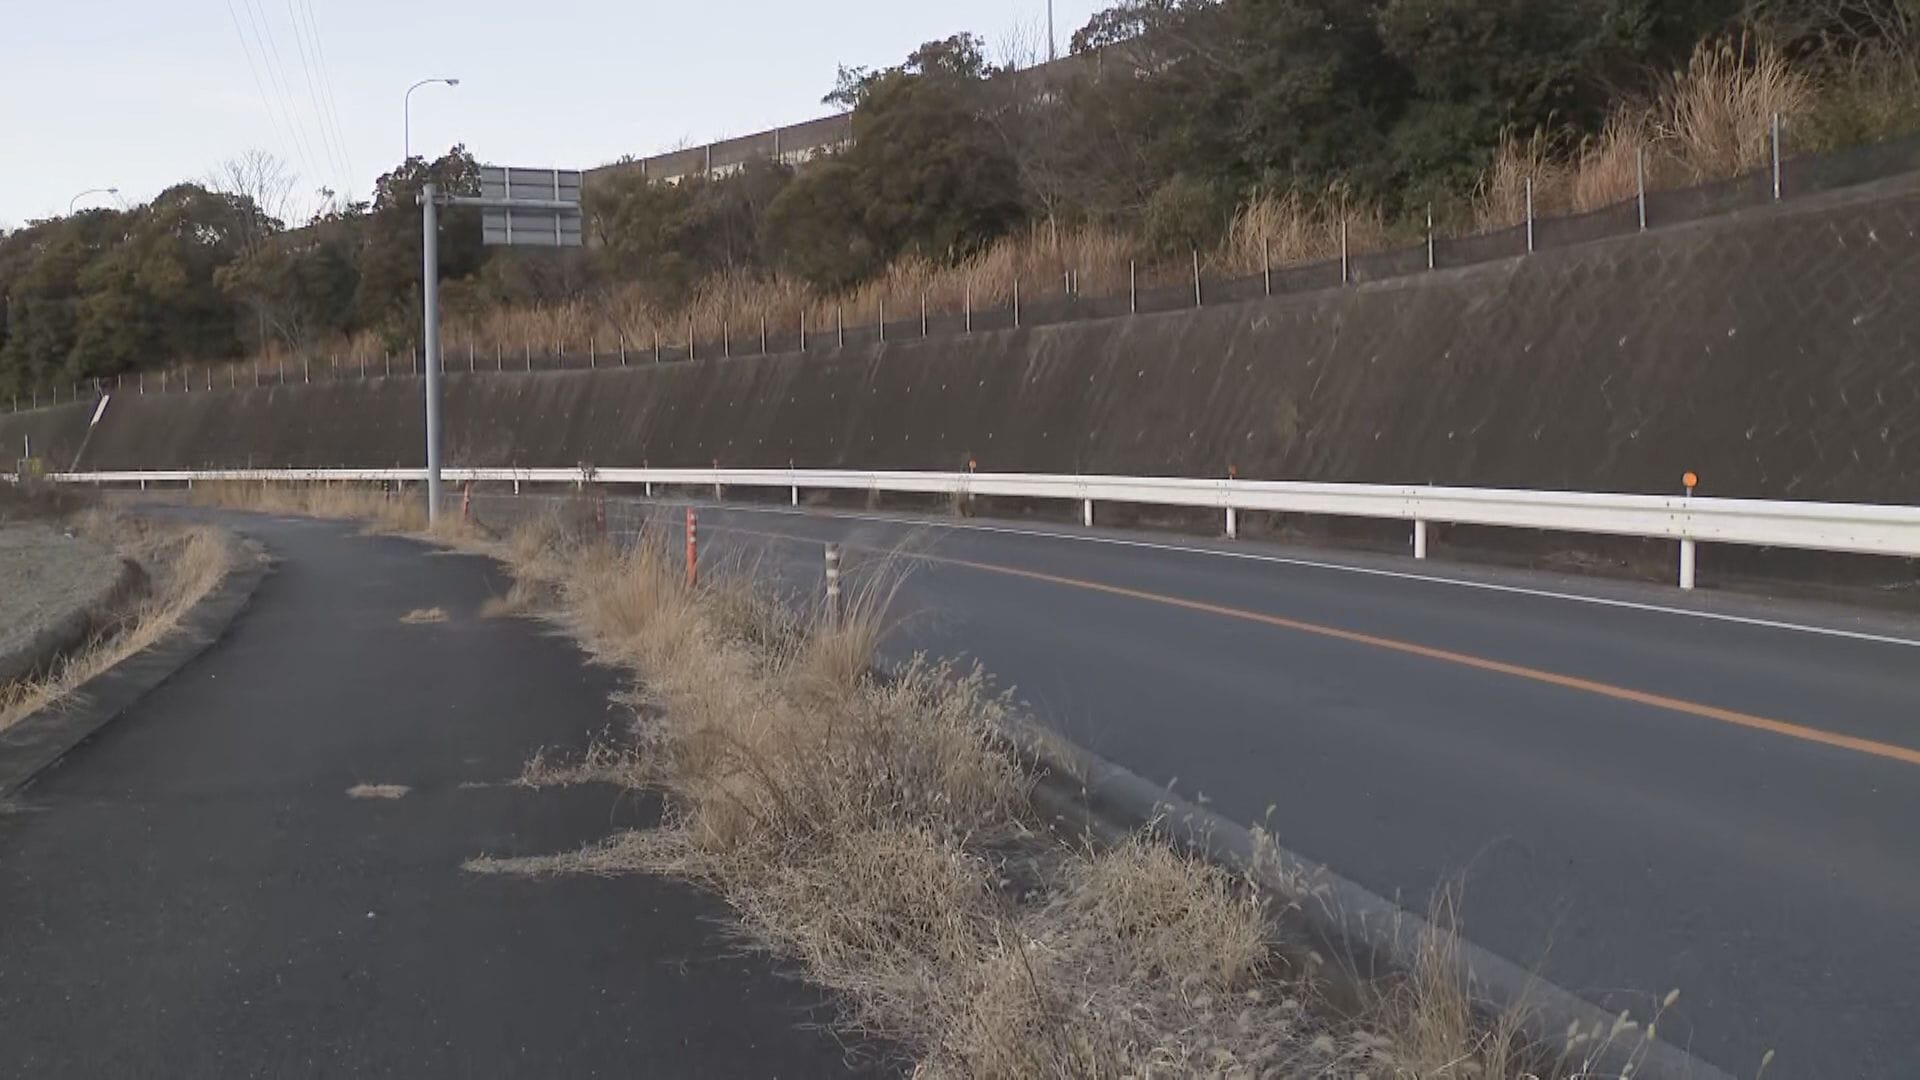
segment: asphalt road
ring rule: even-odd
[[[658,808],[603,789],[533,792],[503,786],[538,747],[579,748],[609,723],[614,672],[589,666],[570,644],[526,621],[478,619],[478,607],[507,584],[486,560],[437,554],[409,541],[360,537],[343,524],[246,518],[243,525],[282,560],[225,638],[0,809],[0,1076],[819,1076],[847,1074],[850,1052],[817,1025],[832,1018],[820,992],[777,973],[724,938],[724,905],[685,885],[640,876],[616,879],[477,877],[460,869],[468,857],[569,851],[623,825],[646,823]],[[407,785],[398,800],[349,798],[359,784]],[[439,606],[449,621],[406,626],[403,615]],[[880,1069],[870,1050],[854,1064]]]
[[[703,562],[743,551],[805,588],[819,577],[820,540],[842,540],[867,553],[905,545],[920,556],[896,604],[904,623],[893,647],[974,656],[1043,718],[1092,750],[1245,823],[1269,822],[1284,845],[1418,911],[1449,886],[1462,892],[1462,925],[1469,938],[1600,1004],[1646,1018],[1669,989],[1682,991],[1659,1030],[1737,1076],[1752,1076],[1767,1049],[1778,1051],[1768,1078],[1920,1076],[1920,625],[1892,616],[1580,579],[1047,526],[927,524],[732,506],[702,508]],[[679,512],[658,515],[676,538]]]

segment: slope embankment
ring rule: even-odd
[[[1252,477],[1660,492],[1694,469],[1711,495],[1909,503],[1920,501],[1920,313],[1908,296],[1920,273],[1920,178],[1912,177],[1720,218],[1507,261],[1334,290],[1154,314],[774,356],[565,371],[451,374],[447,390],[448,463],[474,465],[708,465],[956,469],[974,458],[982,469]],[[90,434],[87,404],[0,417],[0,446],[30,438],[52,468],[110,469],[215,466],[406,466],[422,461],[419,380],[391,378],[115,398]]]

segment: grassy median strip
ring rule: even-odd
[[[981,673],[922,658],[885,677],[871,669],[895,576],[883,571],[853,589],[842,613],[796,612],[747,573],[711,575],[694,588],[664,542],[617,550],[553,515],[514,532],[505,552],[520,584],[503,605],[557,617],[602,661],[630,669],[637,685],[631,731],[570,762],[538,754],[519,782],[531,786],[602,782],[663,792],[668,814],[660,829],[624,832],[582,850],[530,858],[475,858],[474,872],[525,874],[663,872],[702,882],[728,898],[750,940],[803,964],[811,978],[839,992],[846,1026],[909,1048],[921,1076],[1521,1076],[1546,1072],[1509,1025],[1481,1025],[1449,977],[1436,940],[1433,970],[1370,987],[1360,1010],[1334,1008],[1315,958],[1273,940],[1265,895],[1216,866],[1181,854],[1152,834],[1105,846],[1049,833],[1030,803],[1032,781],[1004,739],[1010,704]]]
[[[117,553],[138,563],[145,573],[149,589],[103,619],[101,626],[85,644],[61,659],[51,670],[0,685],[0,731],[28,716],[73,697],[88,680],[161,640],[178,626],[181,619],[225,578],[232,565],[229,541],[216,529],[204,526],[185,526],[125,515],[97,507],[70,513],[64,518],[71,529],[111,546]]]

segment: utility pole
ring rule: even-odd
[[[437,244],[437,184],[430,180],[423,185],[421,196],[423,219],[423,272],[425,372],[425,411],[428,517],[430,525],[438,523],[442,490],[441,473],[441,399],[438,327],[439,274]]]
[[[1048,41],[1048,58],[1049,62],[1057,61],[1057,43],[1054,14],[1054,0],[1048,0],[1048,15],[1047,19]]]

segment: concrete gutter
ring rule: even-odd
[[[0,798],[7,798],[94,735],[220,639],[247,604],[271,568],[258,544],[229,537],[228,546],[233,565],[223,581],[182,618],[180,624],[156,644],[123,660],[78,687],[71,697],[43,708],[0,733]]]
[[[1281,901],[1270,906],[1281,929],[1292,938],[1307,940],[1324,958],[1342,958],[1361,976],[1411,972],[1421,962],[1422,946],[1437,930],[1427,920],[1244,827],[1191,802],[1026,720],[1013,735],[1040,777],[1034,801],[1045,816],[1074,830],[1112,838],[1149,827],[1176,844],[1247,877]],[[1449,961],[1459,984],[1486,1017],[1516,1015],[1527,1039],[1555,1054],[1566,1047],[1569,1030],[1611,1032],[1617,1016],[1461,937],[1456,936]],[[1674,1045],[1645,1037],[1646,1017],[1639,1026],[1602,1045],[1582,1044],[1577,1053],[1594,1057],[1587,1074],[1636,1077],[1645,1080],[1733,1080],[1730,1074]]]

